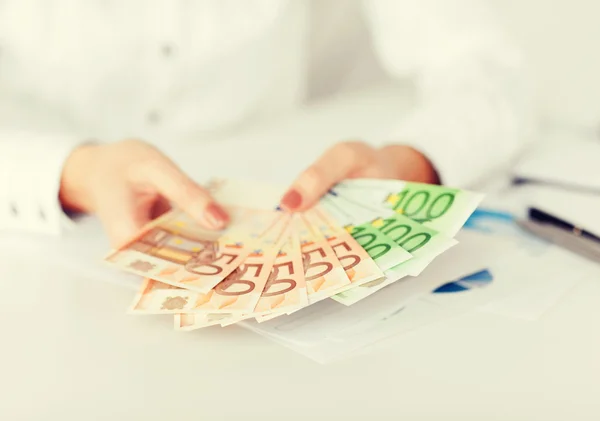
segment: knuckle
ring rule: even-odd
[[[164,167],[166,159],[156,148],[143,141],[135,139],[129,139],[118,142],[114,145],[119,149],[114,151],[125,161],[129,163],[129,168],[133,174],[138,175]]]
[[[120,153],[128,156],[136,162],[144,163],[147,161],[151,160],[159,161],[164,160],[164,157],[160,151],[153,146],[146,142],[138,139],[127,139],[114,144],[120,149]]]
[[[341,150],[350,151],[365,151],[372,148],[369,145],[362,141],[348,140],[347,141],[343,141],[338,143],[336,146],[338,146]]]
[[[316,165],[312,165],[306,169],[303,173],[301,178],[307,182],[311,184],[315,183],[315,184],[320,182],[325,179],[325,175],[324,171],[320,166]]]
[[[358,140],[346,140],[339,143],[348,147],[364,147],[368,146],[365,142]]]
[[[401,148],[403,149],[401,150],[407,149],[409,149],[399,145],[384,145],[378,150],[378,154],[381,155],[385,156],[390,154],[394,154],[395,152]]]
[[[200,187],[191,182],[182,184],[179,193],[178,205],[183,208],[188,209],[192,209],[196,210],[202,209],[206,207],[209,201],[209,197]]]
[[[348,162],[354,163],[370,159],[373,153],[373,148],[369,145],[364,142],[360,141],[343,141],[334,146],[334,149],[339,158],[346,160]]]
[[[164,157],[159,154],[147,154],[136,159],[137,163],[146,170],[150,171],[154,171],[158,170],[163,171],[167,171],[167,167]]]
[[[130,138],[132,139],[126,139],[119,142],[117,143],[123,146],[129,147],[140,148],[152,148],[152,146],[146,142],[140,139],[134,138]]]
[[[171,166],[169,159],[153,146],[143,143],[141,146],[133,151],[132,152],[136,154],[134,158],[135,162],[138,162],[142,166],[149,170],[158,169],[163,170]]]
[[[150,178],[152,172],[157,172],[155,171],[163,172],[168,171],[164,164],[164,163],[160,156],[149,155],[145,156],[138,156],[132,162],[131,160],[129,166],[127,169],[127,174],[132,181],[142,181]]]
[[[368,178],[386,178],[386,170],[380,166],[371,166],[366,169],[359,174],[360,176]]]

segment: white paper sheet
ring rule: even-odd
[[[383,315],[376,319],[364,320],[342,331],[323,338],[303,343],[298,343],[279,335],[272,335],[262,330],[258,324],[247,325],[247,328],[279,344],[322,364],[326,364],[358,354],[369,352],[370,346],[392,336],[410,331],[441,320],[460,315],[462,311],[456,308],[440,306],[435,304],[416,300],[407,306],[387,315]]]
[[[531,321],[537,320],[558,303],[562,297],[576,287],[581,281],[590,277],[600,279],[600,266],[570,252],[555,246],[550,246],[547,252],[536,258],[529,258],[527,268],[520,273],[516,272],[511,274],[509,269],[499,273],[497,281],[508,283],[520,282],[520,286],[511,293],[505,294],[496,294],[491,290],[490,295],[497,295],[489,303],[478,305],[477,310],[508,317]],[[510,264],[509,268],[514,266]]]
[[[585,259],[552,245],[547,245],[543,252],[537,249],[533,252],[528,248],[519,248],[505,254],[488,267],[493,276],[493,281],[484,287],[472,289],[462,292],[427,295],[423,300],[443,306],[461,307],[467,311],[475,309],[511,317],[529,320],[535,320],[542,316],[544,312],[559,300],[561,296],[576,285],[590,270],[597,269],[600,273],[600,267],[596,268]]]
[[[242,326],[310,357],[322,362],[340,358],[355,350],[374,342],[414,327],[436,320],[442,315],[453,315],[465,311],[465,306],[442,306],[435,303],[417,303],[419,298],[426,295],[439,286],[449,281],[487,267],[512,245],[506,238],[495,237],[477,232],[460,232],[458,236],[459,244],[440,256],[418,277],[404,279],[349,307],[327,300],[306,308],[291,315],[280,317],[260,324],[252,321],[241,322]],[[407,308],[416,315],[407,317],[404,313]],[[412,305],[418,305],[421,310],[411,310]],[[428,315],[424,308],[435,309]],[[420,313],[423,317],[415,317]]]

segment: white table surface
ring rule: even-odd
[[[174,332],[170,317],[135,317],[124,314],[131,299],[131,291],[112,284],[95,281],[58,265],[49,265],[38,255],[44,252],[42,240],[21,239],[19,247],[0,247],[3,256],[0,268],[0,330],[3,339],[0,354],[0,420],[306,420],[356,419],[361,420],[600,420],[600,279],[584,280],[539,321],[527,322],[481,313],[470,313],[385,340],[368,353],[327,365],[319,364],[239,327],[207,329],[191,333]],[[396,91],[384,89],[319,106],[236,135],[229,140],[202,146],[203,153],[190,153],[192,145],[168,150],[187,170],[200,177],[214,173],[225,175],[225,163],[233,175],[287,182],[327,144],[344,136],[380,136],[391,125],[393,106],[401,104]],[[235,151],[235,155],[225,156],[224,151]],[[202,156],[211,150],[211,159]]]

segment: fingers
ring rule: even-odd
[[[389,169],[389,167],[377,164],[368,166],[358,171],[352,173],[346,178],[359,178],[380,179],[384,179],[393,178],[393,171]]]
[[[158,192],[207,228],[216,230],[224,228],[230,220],[226,211],[212,199],[209,193],[184,174],[173,162],[163,155],[157,152],[155,156],[141,164],[135,171],[134,177],[138,183],[146,183],[152,185]]]
[[[396,178],[408,181],[414,181],[432,184],[438,184],[440,181],[437,171],[429,159],[419,151],[407,145],[389,145],[380,149],[378,153],[379,160],[383,163],[383,165],[391,171],[389,178]]]
[[[96,213],[103,225],[112,246],[119,247],[123,245],[133,238],[146,223],[151,222],[148,213],[139,209],[133,198],[124,186],[123,188],[117,191],[111,190],[102,190],[96,192],[99,205],[96,210]]]
[[[288,211],[302,211],[314,205],[319,199],[324,194],[336,183],[368,166],[374,161],[375,153],[373,148],[361,142],[344,142],[335,145],[324,153],[317,161],[299,176],[282,199],[281,206]]]

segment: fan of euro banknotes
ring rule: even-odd
[[[229,211],[231,222],[227,228],[217,232],[204,229],[181,210],[173,210],[149,224],[132,240],[106,257],[107,262],[129,272],[142,275],[145,279],[130,308],[132,314],[163,314],[173,316],[176,330],[191,330],[214,325],[227,326],[249,318],[259,322],[291,314],[322,300],[331,299],[342,305],[350,306],[407,277],[416,277],[439,255],[457,244],[454,237],[481,201],[483,195],[448,187],[391,180],[357,179],[343,181],[330,190],[316,206],[302,213],[283,212],[276,207],[283,190],[273,186],[244,181],[216,179],[207,184],[211,193]]]

